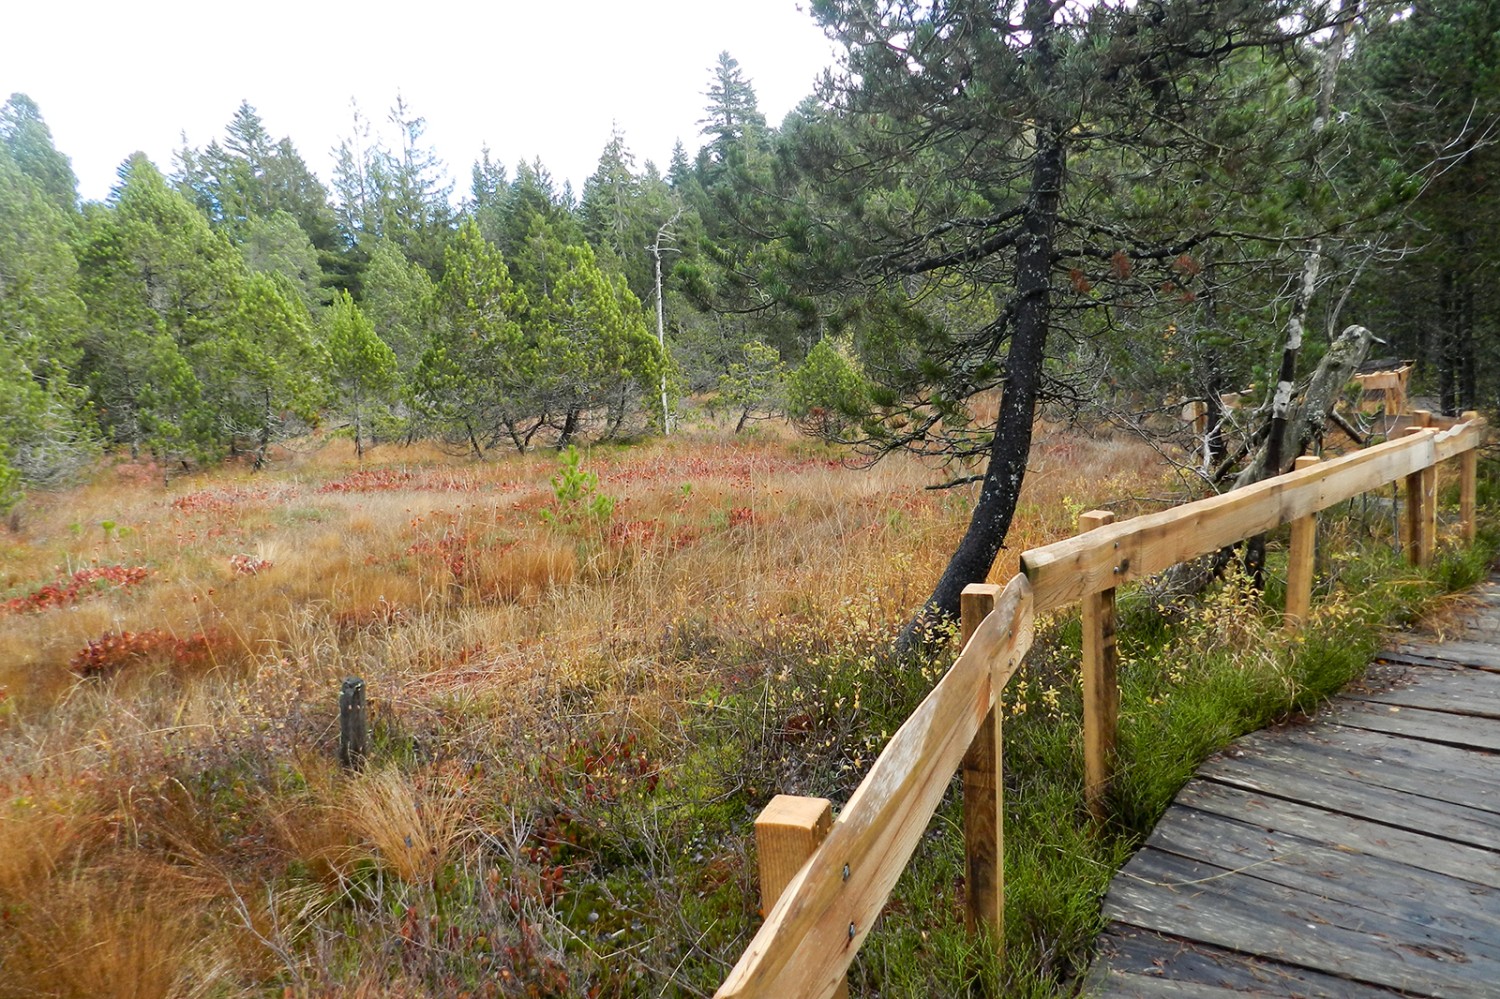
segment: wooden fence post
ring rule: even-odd
[[[1310,609],[1311,595],[1315,564],[1317,514],[1292,520],[1288,558],[1286,602],[1284,624],[1288,631],[1301,626],[1307,619]],[[1303,455],[1294,462],[1294,471],[1318,464],[1321,458]]]
[[[963,823],[965,842],[966,916],[970,929],[989,931],[998,949],[1003,943],[1004,911],[1002,737],[1000,690],[992,690],[995,704],[980,727],[963,760]],[[981,622],[992,611],[1003,588],[990,584],[969,584],[961,594],[961,646],[966,646]]]
[[[1435,554],[1437,539],[1437,466],[1435,464],[1422,470],[1419,475],[1422,499],[1420,511],[1421,520],[1420,529],[1421,547],[1413,554],[1420,560],[1414,563],[1423,568],[1430,566]],[[1424,429],[1432,426],[1432,413],[1426,410],[1417,410],[1415,413]]]
[[[762,915],[769,914],[784,890],[828,835],[833,825],[832,805],[828,799],[777,794],[755,819]],[[846,981],[828,993],[828,999],[846,999],[848,991]]]
[[[1476,538],[1477,481],[1478,447],[1463,452],[1460,458],[1460,512],[1463,538],[1466,543],[1472,544]],[[1474,423],[1479,420],[1479,414],[1474,411],[1467,411],[1462,414],[1462,418],[1465,422]]]
[[[339,700],[339,761],[345,768],[358,768],[362,766],[369,749],[369,732],[364,680],[354,677],[347,677],[342,682]]]
[[[1120,696],[1117,673],[1118,656],[1116,642],[1115,587],[1084,596],[1081,601],[1082,621],[1082,671],[1086,801],[1090,812],[1097,821],[1107,817],[1107,799],[1115,767]],[[1079,534],[1113,523],[1114,515],[1111,511],[1096,510],[1080,514]]]
[[[1425,568],[1431,563],[1436,533],[1436,467],[1432,466],[1405,476],[1404,487],[1406,502],[1404,535],[1407,546],[1408,561],[1416,567]],[[1421,421],[1419,425],[1408,428],[1406,436],[1422,433],[1431,414],[1420,410],[1417,415]]]

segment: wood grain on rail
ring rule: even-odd
[[[1020,568],[1032,583],[1036,613],[1045,613],[1124,582],[1148,576],[1284,524],[1308,516],[1360,494],[1406,478],[1473,447],[1481,430],[1473,421],[1445,431],[1423,429],[1408,436],[1193,503],[1111,525],[1022,554]]]

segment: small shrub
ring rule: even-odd
[[[88,643],[69,660],[69,669],[84,678],[106,678],[130,667],[149,664],[168,667],[175,672],[193,673],[206,671],[219,663],[226,646],[221,637],[213,631],[201,632],[181,637],[163,629],[148,629],[140,631],[111,631]]]

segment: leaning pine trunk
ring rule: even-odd
[[[571,443],[576,431],[580,413],[578,406],[570,406],[566,413],[564,424],[558,442],[558,447],[562,448]]]
[[[1030,451],[1036,403],[1039,395],[1050,314],[1050,286],[1054,238],[1066,165],[1064,138],[1056,123],[1038,124],[1038,144],[1032,163],[1031,189],[1022,219],[1015,267],[1016,285],[1013,314],[1013,330],[1006,359],[1006,377],[982,488],[969,525],[929,599],[903,630],[896,645],[903,650],[922,644],[929,628],[958,619],[962,591],[966,585],[985,581],[1003,544],[1016,509]],[[1044,36],[1037,41],[1038,72],[1047,73],[1054,57]],[[1047,19],[1037,34],[1049,31]]]

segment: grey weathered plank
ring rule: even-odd
[[[1140,851],[1117,877],[1105,901],[1105,913],[1111,919],[1152,930],[1171,933],[1234,950],[1259,953],[1279,961],[1393,989],[1414,990],[1442,999],[1494,999],[1493,968],[1475,965],[1466,955],[1466,938],[1390,919],[1374,912],[1246,878],[1225,877],[1225,869],[1168,855],[1148,847]]]
[[[1388,759],[1398,759],[1418,767],[1436,767],[1446,774],[1494,781],[1500,778],[1500,753],[1491,750],[1454,746],[1382,732],[1376,732],[1326,722],[1308,730],[1301,740],[1305,744],[1328,745],[1350,752]]]
[[[1351,692],[1348,696],[1371,701],[1461,714],[1470,717],[1500,719],[1500,683],[1496,683],[1489,674],[1466,670],[1446,671],[1424,670],[1421,678],[1383,690]]]
[[[1451,713],[1384,704],[1349,697],[1341,699],[1323,715],[1331,723],[1403,735],[1456,746],[1500,751],[1500,726],[1490,719],[1477,719]]]
[[[1199,860],[1253,878],[1380,913],[1396,919],[1432,927],[1472,939],[1500,967],[1500,939],[1500,890],[1413,867],[1396,860],[1345,850],[1283,832],[1265,830],[1219,815],[1175,805],[1157,826],[1147,845],[1163,852]]]
[[[1188,989],[1199,986],[1226,991],[1239,999],[1246,997],[1294,996],[1303,999],[1390,999],[1396,992],[1246,954],[1115,923],[1100,939],[1100,950],[1109,968],[1136,979],[1160,979],[1183,983]],[[1091,989],[1084,992],[1087,997],[1108,988],[1101,963]],[[1135,996],[1134,991],[1117,991],[1113,994]],[[1128,988],[1136,981],[1126,980],[1120,983]]]
[[[1180,804],[1234,818],[1256,827],[1278,829],[1339,849],[1399,861],[1426,870],[1493,888],[1500,888],[1500,854],[1336,813],[1237,788],[1205,781],[1193,781],[1181,791],[1176,801]]]
[[[1327,725],[1298,739],[1282,737],[1243,740],[1237,745],[1247,758],[1268,760],[1300,767],[1308,771],[1345,776],[1368,784],[1500,814],[1500,768],[1487,753],[1469,752],[1418,740],[1384,736],[1385,744],[1374,742],[1382,737],[1374,733],[1364,733],[1372,741],[1347,740],[1353,745],[1339,745],[1336,733],[1359,731]],[[1480,757],[1479,763],[1467,757]]]
[[[1471,668],[1462,664],[1409,651],[1384,650],[1375,658],[1375,663],[1381,665],[1395,665],[1403,667],[1415,667],[1448,670]]]
[[[1310,996],[1367,999],[1394,996],[1500,996],[1500,675],[1500,645],[1486,639],[1500,629],[1500,586],[1493,580],[1474,593],[1463,612],[1468,626],[1456,640],[1409,639],[1380,655],[1368,673],[1313,720],[1250,735],[1203,766],[1112,886],[1103,907],[1112,924],[1101,938],[1101,961],[1091,977],[1092,994],[1169,999],[1180,997]]]
[[[1485,670],[1500,669],[1500,650],[1490,643],[1461,640],[1439,643],[1414,640],[1407,640],[1397,644],[1394,650],[1396,654],[1408,654]]]
[[[1217,758],[1205,763],[1200,772],[1205,778],[1309,804],[1313,806],[1483,848],[1500,850],[1500,816],[1454,803],[1393,793],[1354,779],[1324,773],[1310,774],[1298,767],[1264,759],[1244,760]]]
[[[1095,984],[1094,989],[1112,990],[1118,994],[1131,996],[1137,999],[1245,999],[1247,992],[1190,981],[1184,981],[1141,974],[1132,974],[1111,970],[1105,973],[1104,981]],[[1263,996],[1270,993],[1254,993]]]
[[[1494,781],[1500,774],[1500,753],[1491,750],[1456,746],[1396,734],[1340,725],[1328,718],[1315,725],[1289,726],[1252,733],[1237,744],[1247,748],[1260,744],[1316,746],[1327,746],[1346,752],[1379,759],[1396,760],[1420,768],[1436,768],[1446,774]]]
[[[1479,636],[1481,640],[1487,640],[1500,629],[1500,604],[1491,600],[1469,601],[1467,606],[1461,611],[1463,628],[1467,634]]]

